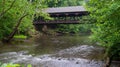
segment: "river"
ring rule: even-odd
[[[14,42],[7,44],[0,44],[0,62],[5,63],[11,63],[28,64],[32,64],[33,67],[104,67],[104,48],[96,45],[90,42],[89,35],[85,35],[79,36],[78,35],[74,36],[68,36],[70,35],[62,36],[44,36],[46,35],[38,37],[31,38],[27,40],[21,41],[17,40]],[[120,64],[115,62],[113,62],[111,67],[120,67]]]

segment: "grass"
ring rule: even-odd
[[[28,37],[24,35],[15,35],[14,38],[19,39],[26,39]]]

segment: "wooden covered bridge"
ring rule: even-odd
[[[47,20],[47,21],[42,18],[44,17],[39,17],[38,19],[34,20],[33,24],[35,25],[38,24],[76,24],[81,23],[79,21],[79,17],[83,16],[84,15],[88,15],[88,10],[87,12],[83,6],[72,6],[70,7],[64,7],[50,8],[46,9],[45,12],[47,12],[50,16],[51,17],[55,19],[51,20]]]
[[[53,17],[53,20],[44,20],[44,18],[43,17],[39,17],[36,19],[34,19],[33,24],[35,27],[37,31],[39,27],[39,29],[44,29],[48,27],[48,24],[50,26],[51,24],[53,28],[53,25],[58,24],[81,24],[80,19],[81,16],[88,15],[89,14],[88,10],[87,12],[83,6],[72,6],[70,7],[62,7],[52,8],[48,8],[45,10],[43,11],[49,14],[52,19]]]

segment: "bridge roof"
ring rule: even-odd
[[[56,7],[52,8],[47,8],[45,11],[45,12],[53,14],[51,13],[68,13],[81,12],[87,12],[83,6],[71,6],[69,7],[58,7],[54,8]]]

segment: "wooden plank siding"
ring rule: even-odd
[[[88,15],[89,14],[88,10],[87,12],[83,6],[72,6],[70,7],[60,7],[52,8],[48,8],[44,10],[43,11],[43,12],[47,12],[50,16],[50,17],[55,18],[60,18],[63,17],[61,18],[72,17],[82,17],[80,16]],[[56,20],[51,20],[47,21],[39,18],[33,22],[34,26],[36,24],[79,24],[80,22],[80,21],[75,19],[73,20],[69,19],[71,20],[66,19],[68,20],[62,19],[64,20],[58,20],[60,19]]]

